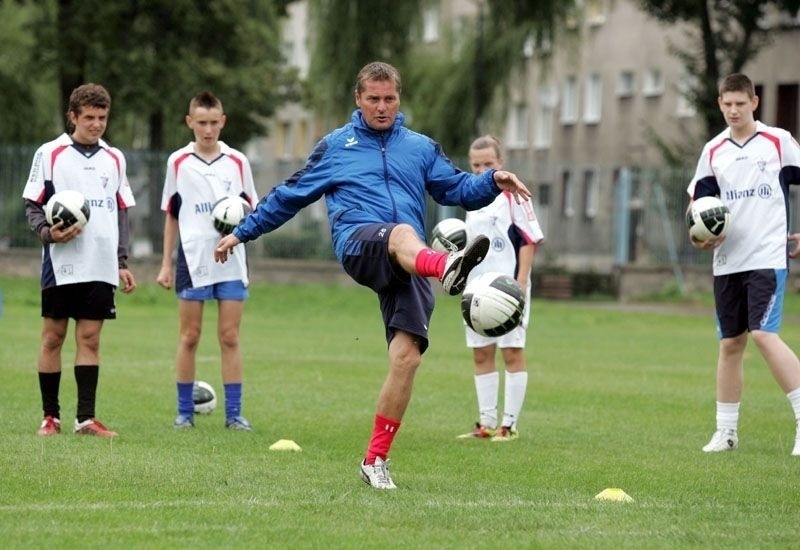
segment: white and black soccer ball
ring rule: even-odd
[[[728,230],[731,222],[731,215],[727,206],[717,197],[708,196],[702,197],[692,202],[686,216],[690,237],[702,242],[712,238],[724,236]]]
[[[58,192],[51,196],[44,208],[44,211],[48,224],[53,225],[63,221],[62,230],[75,225],[82,227],[89,221],[90,215],[90,206],[88,201],[81,192],[74,190],[66,190]]]
[[[526,302],[525,293],[517,281],[508,275],[496,272],[487,272],[476,277],[468,283],[462,295],[461,308],[463,317],[468,326],[481,335],[492,337],[497,337],[506,334],[520,325]]]
[[[448,242],[456,246],[459,251],[466,246],[467,239],[465,222],[457,218],[446,218],[437,223],[432,230],[431,241],[431,248],[439,252],[451,252]]]
[[[217,402],[217,397],[214,388],[208,383],[204,381],[195,381],[193,388],[193,400],[195,413],[204,414],[209,414],[216,408]]]
[[[246,215],[252,211],[250,204],[243,198],[239,196],[228,196],[219,200],[213,205],[211,213],[215,229],[223,235],[230,234]]]

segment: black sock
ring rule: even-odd
[[[99,365],[76,365],[74,369],[78,396],[76,415],[78,422],[83,422],[95,416],[96,391],[99,373]]]
[[[60,370],[59,372],[47,373],[39,372],[38,376],[44,416],[52,416],[60,419],[59,393],[61,374]]]

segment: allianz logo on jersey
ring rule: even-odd
[[[756,188],[752,188],[743,190],[738,190],[734,189],[725,191],[724,196],[724,200],[731,201],[755,197],[766,199],[771,197],[773,193],[772,186],[765,183],[763,184],[759,184]]]
[[[87,199],[88,204],[92,208],[106,208],[113,213],[115,204],[113,199],[111,197],[107,197],[103,199]]]
[[[194,207],[195,214],[211,213],[214,205],[210,202],[203,202],[201,203],[196,203]]]

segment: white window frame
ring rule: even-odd
[[[600,123],[602,111],[602,76],[598,73],[591,73],[586,77],[584,98],[583,119],[584,123],[589,124],[595,124]]]
[[[538,97],[538,104],[536,108],[536,116],[534,120],[534,147],[539,150],[548,149],[552,146],[555,109],[558,99],[557,87],[553,85],[544,85],[539,88]]]
[[[697,115],[697,111],[696,107],[690,98],[691,90],[696,79],[690,75],[684,75],[677,84],[677,93],[676,116],[680,118],[691,118]]]
[[[560,122],[565,125],[574,124],[579,120],[579,93],[578,80],[576,75],[567,75],[564,81],[563,90],[563,98],[561,103]]]
[[[631,97],[634,95],[636,87],[635,76],[635,72],[630,70],[623,70],[618,73],[616,88],[616,95],[620,98],[626,98]]]
[[[595,170],[590,169],[586,169],[583,174],[584,212],[584,216],[588,219],[593,219],[597,216],[599,204],[599,194],[597,178],[597,174]]]
[[[574,188],[573,173],[569,170],[566,169],[562,171],[561,189],[562,193],[562,205],[561,212],[564,217],[571,218],[575,215],[574,204]]]
[[[664,78],[660,68],[649,68],[645,70],[643,77],[642,92],[645,97],[656,97],[662,95],[664,91]]]
[[[506,143],[509,148],[523,148],[527,147],[529,138],[528,108],[526,104],[520,102],[516,102],[511,104],[508,111],[508,115],[506,131]]]
[[[439,5],[431,3],[425,6],[422,13],[422,41],[425,43],[430,44],[438,42],[440,38],[440,19]]]

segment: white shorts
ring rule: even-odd
[[[530,315],[530,288],[529,286],[521,324],[516,328],[503,336],[495,337],[484,336],[477,333],[464,323],[466,339],[466,344],[468,348],[480,348],[492,345],[495,345],[500,348],[524,348],[526,343],[526,338]]]

